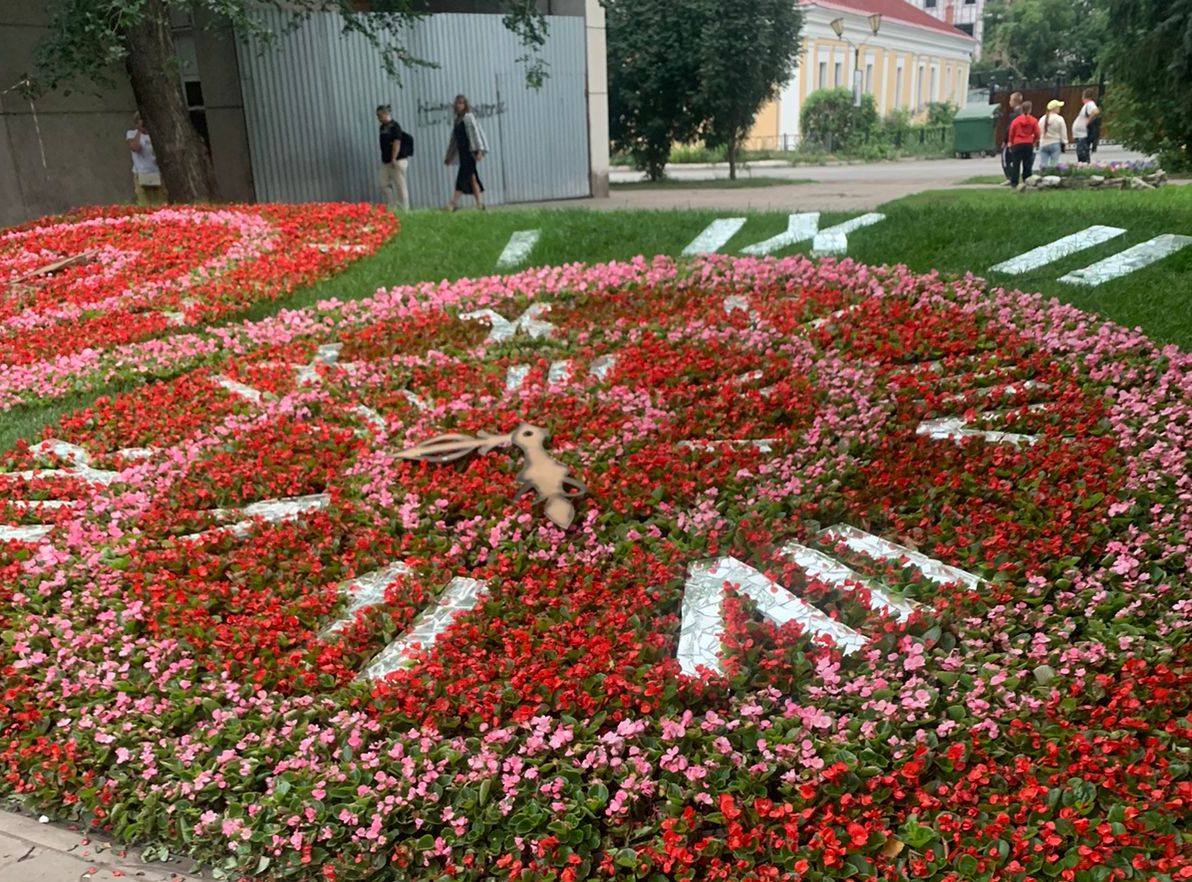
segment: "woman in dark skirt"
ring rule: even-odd
[[[445,165],[449,166],[458,162],[458,169],[453,196],[446,207],[447,211],[456,211],[460,197],[465,193],[474,195],[478,209],[484,209],[482,195],[484,188],[479,178],[477,166],[488,151],[487,141],[471,110],[467,98],[463,94],[455,96],[455,122],[445,158]]]

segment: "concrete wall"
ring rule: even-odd
[[[34,48],[46,34],[47,16],[42,5],[21,0],[0,0],[0,195],[0,224],[11,224],[83,204],[123,202],[132,199],[131,160],[123,135],[130,126],[135,107],[130,87],[123,80],[113,89],[47,95],[32,105],[10,88],[33,67]]]
[[[68,95],[65,90],[44,95],[32,104],[10,88],[33,69],[35,48],[48,33],[49,16],[44,6],[20,0],[0,0],[0,225],[6,225],[88,204],[114,204],[132,201],[131,159],[124,138],[136,109],[131,89],[121,69],[113,72],[113,84],[105,88],[84,81],[74,85]],[[254,197],[234,44],[228,26],[206,30],[183,24],[174,31],[181,48],[190,39],[192,51],[181,53],[184,71],[201,78],[221,199],[250,202]]]

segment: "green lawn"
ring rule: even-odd
[[[893,202],[880,208],[887,220],[849,235],[849,255],[868,263],[906,263],[912,270],[986,274],[988,266],[1096,223],[1125,227],[1127,234],[1019,277],[991,276],[991,281],[1054,296],[1130,327],[1139,326],[1154,339],[1192,347],[1192,246],[1147,268],[1092,289],[1057,282],[1060,276],[1160,233],[1192,234],[1192,186],[1170,186],[1154,192],[1105,192],[1071,191],[1016,193],[1005,189],[933,191]],[[630,259],[639,254],[676,254],[714,218],[731,214],[726,211],[596,211],[580,207],[565,209],[509,209],[484,212],[414,212],[404,219],[402,232],[375,255],[350,266],[345,272],[281,301],[257,305],[246,317],[259,318],[285,308],[301,307],[332,296],[355,299],[370,295],[379,287],[418,281],[489,275],[511,232],[539,227],[543,234],[530,259],[533,265]],[[0,451],[19,437],[31,437],[64,412],[86,403],[87,395],[39,408],[12,411],[0,417]],[[786,229],[786,214],[742,212],[749,220],[724,250],[731,253]],[[820,226],[826,226],[861,212],[825,212]],[[806,241],[782,253],[810,249]]]
[[[1006,180],[1005,176],[998,174],[992,174],[988,175],[977,175],[958,182],[962,185],[972,185],[999,184]]]
[[[610,185],[613,191],[661,189],[742,189],[781,186],[811,183],[811,179],[795,179],[761,176],[746,176],[732,180],[725,178],[692,181],[682,179],[668,178],[658,181],[641,181],[614,183]]]

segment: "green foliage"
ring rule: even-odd
[[[867,94],[862,96],[861,106],[854,108],[852,91],[846,88],[816,90],[806,98],[801,111],[801,129],[804,140],[810,146],[831,151],[855,149],[871,138],[877,130],[878,117],[873,97]]]
[[[926,107],[926,125],[933,126],[951,125],[959,109],[957,105],[949,100],[942,102],[930,102]]]
[[[1192,48],[1192,0],[1105,0],[1114,28],[1107,36],[1102,59],[1114,83],[1107,98],[1107,119],[1111,119],[1113,134],[1128,146],[1158,155],[1164,168],[1170,171],[1192,168]]]
[[[611,135],[614,145],[632,158],[635,167],[646,172],[651,180],[661,180],[672,143],[693,140],[697,127],[692,108],[698,70],[692,47],[698,35],[699,21],[696,15],[676,15],[671,0],[604,0],[607,26]]]
[[[734,163],[739,143],[748,132],[759,108],[792,76],[797,61],[802,14],[789,0],[693,0],[684,4],[680,15],[671,0],[603,0],[607,13],[611,132],[615,147],[631,156],[635,165],[655,181],[661,178],[672,145],[702,138],[709,149],[723,149]]]
[[[1014,78],[1034,81],[1063,79],[1073,82],[1091,81],[1098,71],[1098,56],[1109,33],[1108,20],[1103,0],[992,0],[986,8],[983,65],[986,70],[1000,69]]]
[[[703,12],[703,24],[696,50],[699,66],[699,89],[696,100],[697,114],[701,119],[701,132],[708,147],[725,147],[730,165],[730,178],[734,177],[738,147],[751,128],[757,113],[764,103],[776,98],[781,87],[793,77],[798,58],[802,17],[800,6],[787,0],[700,0]]]
[[[160,0],[50,0],[47,5],[50,16],[49,34],[37,49],[37,71],[26,76],[25,91],[36,92],[48,89],[67,89],[77,81],[86,80],[109,86],[120,76],[128,50],[126,38],[129,28],[145,16],[196,13],[201,21],[227,21],[239,32],[267,50],[278,38],[303,24],[317,11],[333,11],[341,14],[344,34],[360,34],[379,50],[388,73],[399,80],[402,69],[413,66],[434,66],[433,60],[420,58],[410,50],[408,26],[426,15],[419,0],[372,0],[369,13],[360,11],[362,5],[352,0]],[[535,54],[546,38],[546,20],[533,0],[504,0],[505,25],[519,37],[529,50],[523,58],[531,85],[545,77],[544,63]],[[252,12],[258,7],[272,7],[288,14],[282,33],[275,32]],[[161,71],[163,77],[176,77],[176,71]]]

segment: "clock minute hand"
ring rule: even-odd
[[[430,439],[422,443],[398,452],[396,456],[401,459],[439,463],[451,462],[465,457],[473,453],[486,453],[496,448],[509,445],[512,441],[512,435],[494,435],[482,430],[476,437],[455,433],[444,434]]]

